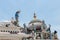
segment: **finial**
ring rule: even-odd
[[[49,26],[50,27],[51,27],[50,23]]]
[[[55,34],[58,32],[55,30],[54,33]]]
[[[36,19],[36,15],[34,11],[34,19]]]
[[[45,22],[43,19],[42,23],[44,24]]]

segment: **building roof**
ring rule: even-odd
[[[33,20],[29,22],[29,24],[39,22],[43,22],[41,20],[37,19],[37,17],[34,11],[34,16],[33,17],[34,19]]]
[[[30,21],[29,24],[39,22],[43,22],[41,20],[37,19]]]

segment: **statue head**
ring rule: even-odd
[[[20,13],[20,11],[15,12],[18,13]]]
[[[58,32],[55,30],[54,33],[55,34]]]

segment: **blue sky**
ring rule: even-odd
[[[21,12],[19,16],[21,17],[19,17],[20,25],[23,25],[23,23],[27,23],[33,19],[33,15],[35,11],[36,14],[38,19],[42,20],[46,20],[45,21],[47,25],[50,24],[52,25],[51,29],[53,33],[54,30],[57,30],[58,31],[58,35],[60,38],[60,0],[0,0],[0,21],[10,20],[12,16],[13,18],[14,16],[14,15],[17,10],[21,10]]]

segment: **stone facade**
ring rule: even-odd
[[[58,40],[57,33],[57,31],[53,31],[55,32],[51,33],[51,28],[50,30],[51,25],[48,26],[46,25],[44,20],[41,20],[37,19],[35,14],[35,12],[33,17],[35,18],[33,20],[29,22],[27,29],[26,27],[27,31],[28,34],[32,33],[33,30],[34,32],[35,36],[34,34],[35,39],[49,39],[56,40],[54,39]]]
[[[57,33],[56,29],[52,34],[51,32],[51,28],[50,30],[51,26],[52,25],[47,26],[44,20],[41,20],[37,19],[35,12],[33,17],[35,18],[33,20],[29,22],[28,26],[25,25],[27,24],[24,24],[24,28],[20,27],[22,26],[16,25],[16,21],[14,20],[9,21],[11,22],[1,22],[0,25],[0,40],[30,40],[28,39],[33,40],[43,40],[41,39],[46,40],[58,40]],[[16,18],[16,20],[17,20],[17,19]],[[17,23],[18,25],[18,22]]]

